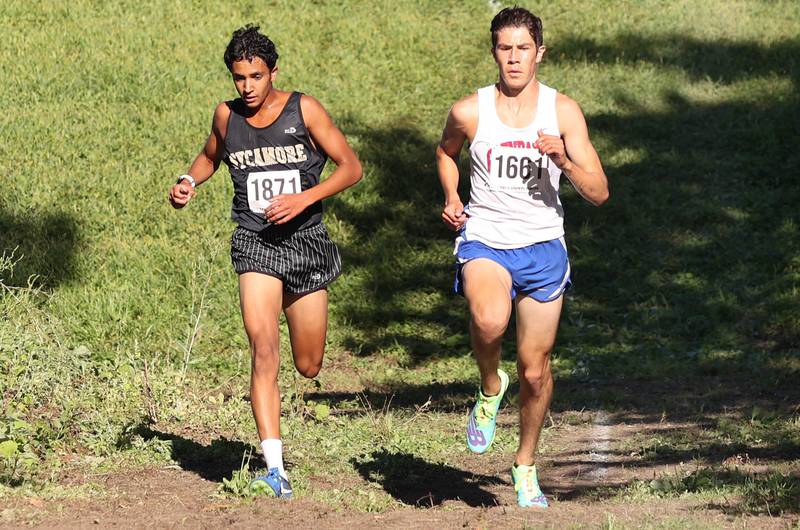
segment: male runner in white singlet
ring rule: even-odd
[[[456,102],[451,109],[436,153],[438,173],[445,197],[442,219],[447,226],[459,233],[454,246],[457,261],[456,290],[467,298],[471,316],[470,334],[481,378],[477,401],[468,418],[466,438],[469,449],[480,454],[489,449],[494,438],[497,412],[510,379],[499,367],[502,339],[515,303],[517,319],[517,368],[520,386],[520,439],[511,474],[520,507],[547,507],[547,500],[539,488],[534,458],[542,425],[552,396],[553,384],[549,359],[554,344],[565,290],[570,286],[570,268],[564,239],[563,210],[558,194],[560,175],[565,175],[583,198],[598,207],[609,198],[608,183],[597,154],[590,141],[584,117],[578,103],[536,80],[536,68],[544,53],[541,20],[524,8],[503,8],[491,23],[492,52],[499,69],[499,81]],[[465,140],[470,143],[470,202],[464,207],[457,191],[459,176],[457,160]]]
[[[278,70],[278,55],[273,42],[252,25],[235,30],[223,56],[239,97],[216,106],[209,137],[187,172],[170,188],[169,201],[176,208],[183,208],[195,194],[195,188],[211,178],[222,161],[228,166],[233,184],[232,218],[238,225],[231,238],[231,259],[239,278],[241,312],[252,355],[251,404],[268,472],[253,483],[271,489],[277,497],[290,498],[293,492],[284,466],[280,424],[280,399],[278,381],[280,336],[279,317],[282,310],[286,317],[295,367],[305,377],[314,378],[322,367],[328,318],[327,286],[341,274],[340,254],[322,222],[322,201],[359,181],[363,172],[359,160],[320,102],[308,95],[275,89],[274,84]],[[337,167],[323,182],[320,177],[328,157]]]

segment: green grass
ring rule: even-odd
[[[32,484],[55,486],[62,471],[176,462],[218,482],[232,478],[256,440],[246,397],[249,360],[228,253],[230,190],[228,172],[222,168],[184,211],[171,210],[165,192],[202,146],[215,104],[236,94],[220,57],[232,30],[246,22],[258,22],[279,46],[279,88],[302,90],[322,100],[359,154],[366,168],[363,183],[326,203],[326,222],[345,259],[345,274],[331,288],[330,354],[317,386],[299,379],[285,358],[281,382],[288,459],[298,493],[345,509],[382,510],[416,501],[403,495],[398,469],[408,468],[468,484],[491,484],[491,477],[463,474],[460,424],[478,374],[469,352],[465,303],[451,294],[451,236],[437,219],[441,201],[432,152],[452,101],[496,79],[487,37],[493,10],[484,2],[404,2],[286,1],[209,4],[165,2],[39,2],[35,6],[12,0],[0,12],[1,93],[0,296],[0,496],[29,491]],[[796,2],[719,2],[563,2],[530,6],[542,16],[549,50],[539,78],[580,101],[611,183],[611,202],[598,210],[581,201],[568,185],[562,186],[575,287],[566,304],[553,364],[558,380],[553,409],[561,426],[580,420],[579,410],[601,408],[632,416],[693,422],[699,430],[634,441],[635,448],[669,463],[700,457],[713,462],[743,451],[758,452],[774,474],[731,483],[759,491],[789,512],[777,485],[800,452],[797,423],[800,328],[800,223],[798,186],[800,7]],[[339,482],[321,492],[310,487],[312,476]],[[509,333],[504,362],[513,373],[513,333]],[[503,451],[514,450],[512,430],[497,440]]]
[[[688,470],[684,468],[660,476],[650,481],[635,481],[619,494],[621,498],[628,501],[653,502],[653,497],[694,499],[712,505],[722,499],[733,500],[723,507],[729,514],[763,514],[774,516],[786,513],[796,513],[800,497],[800,477],[792,474],[770,473],[755,474],[743,471],[734,466],[708,466]]]

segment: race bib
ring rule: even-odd
[[[280,170],[278,171],[269,171],[253,172],[248,175],[247,184],[248,205],[251,211],[255,213],[264,213],[265,209],[273,197],[282,194],[292,194],[302,192],[300,174],[299,170]]]
[[[537,189],[542,179],[550,179],[549,169],[550,161],[548,157],[543,157],[536,148],[520,148],[500,146],[496,146],[489,151],[488,167],[490,176],[489,187],[508,191],[512,190],[527,191],[533,189]]]

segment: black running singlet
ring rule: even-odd
[[[284,225],[274,225],[265,219],[264,210],[270,199],[279,194],[298,193],[318,184],[321,173],[327,160],[327,155],[320,149],[314,147],[304,123],[300,106],[301,93],[293,92],[279,116],[272,124],[261,128],[250,125],[243,114],[244,106],[240,99],[226,102],[231,111],[225,139],[223,160],[229,168],[234,188],[231,218],[242,227],[252,231],[291,232],[317,224],[322,220],[322,203],[319,201],[311,205],[294,219]]]

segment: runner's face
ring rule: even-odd
[[[266,99],[272,88],[272,85],[277,71],[277,67],[270,70],[265,62],[260,58],[256,57],[251,61],[243,60],[237,61],[232,64],[231,72],[237,91],[248,108],[255,109],[259,109]]]
[[[544,46],[537,48],[533,38],[525,27],[518,27],[511,26],[501,29],[497,34],[497,43],[493,51],[494,58],[498,65],[501,79],[511,89],[522,89],[535,78],[536,66],[540,61],[545,50]]]

